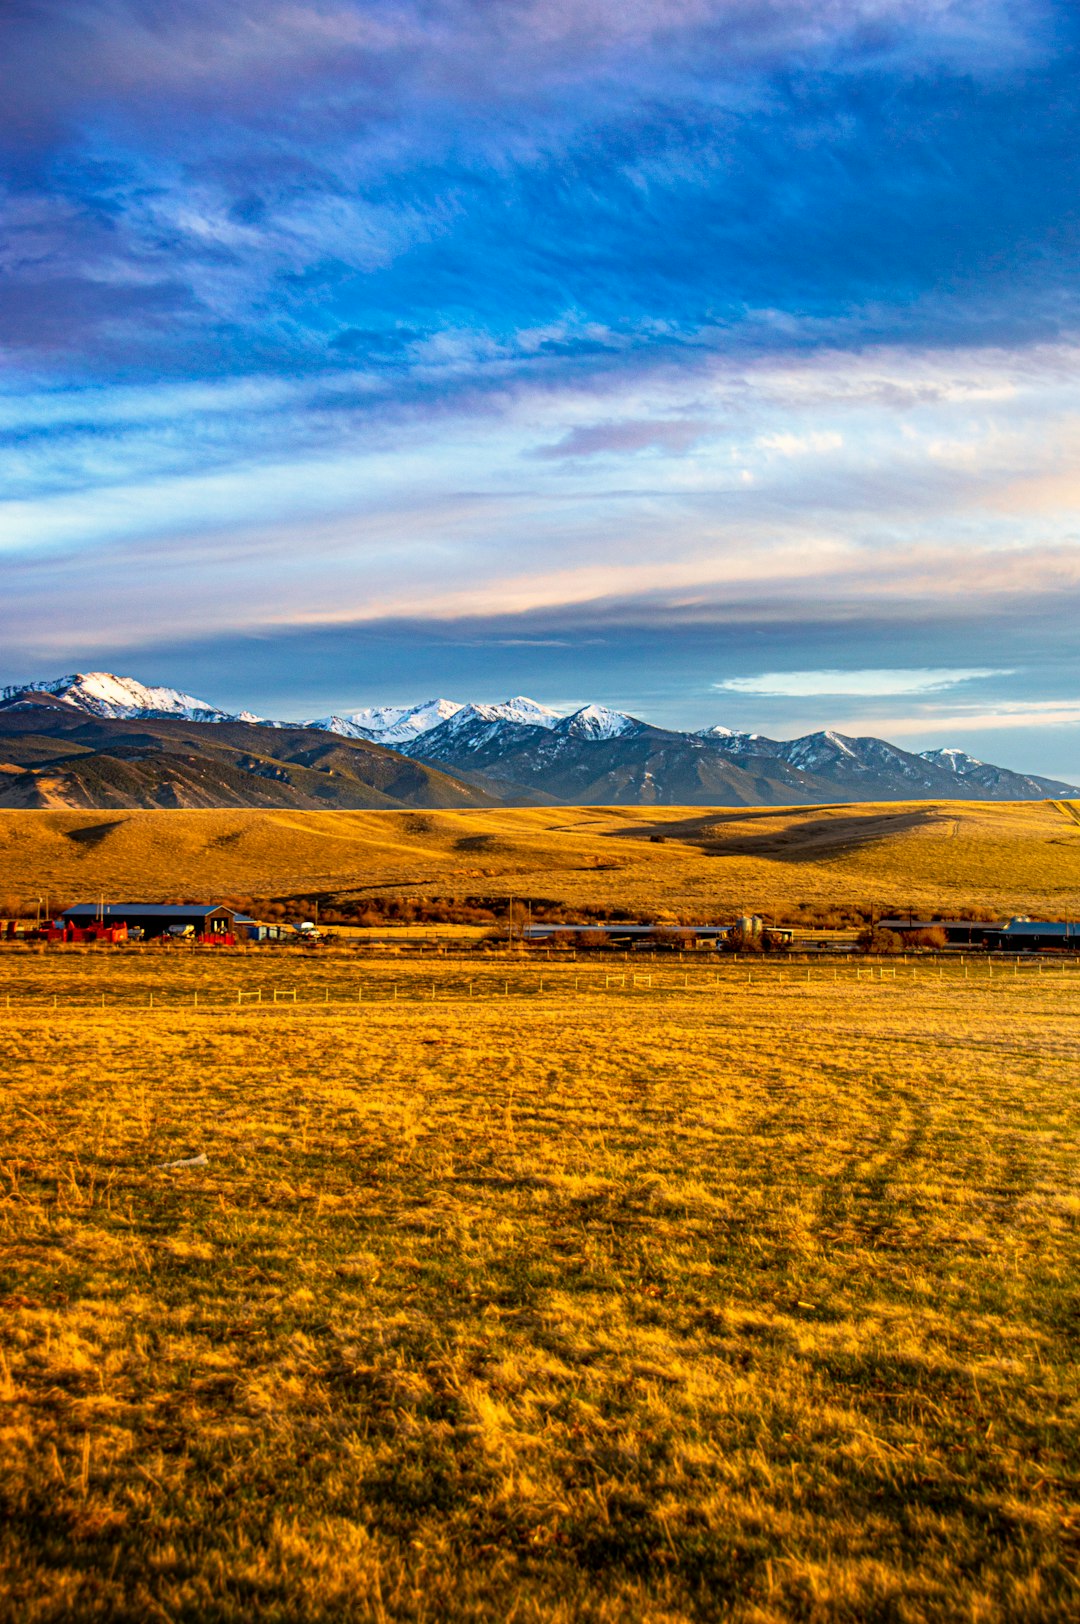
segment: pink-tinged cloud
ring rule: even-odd
[[[54,98],[57,86],[81,99],[188,96],[197,102],[210,88],[226,86],[244,109],[250,93],[270,84],[297,85],[315,76],[358,89],[411,86],[414,93],[503,99],[580,81],[628,51],[697,52],[686,67],[733,73],[827,51],[834,69],[846,44],[857,62],[868,57],[892,65],[929,59],[962,60],[969,72],[992,53],[998,62],[1031,52],[1031,21],[1004,0],[564,0],[401,0],[397,4],[371,0],[178,0],[165,6],[152,0],[46,0],[36,8],[12,7],[0,35],[9,65],[36,63],[39,71],[9,74],[6,90],[9,110],[63,115]],[[41,51],[50,47],[49,72],[40,72]]]

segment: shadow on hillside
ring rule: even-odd
[[[113,831],[121,827],[126,820],[122,819],[114,819],[107,822],[80,827],[63,831],[64,836],[77,845],[94,848],[107,838]]]
[[[765,821],[775,822],[781,814],[769,807],[717,817],[703,817],[639,826],[631,831],[619,831],[615,838],[645,840],[658,836],[667,841],[690,845],[707,855],[722,857],[765,858],[777,861],[811,862],[843,854],[942,820],[940,812],[932,806],[913,810],[856,815],[844,808],[819,808],[811,815],[796,815],[782,828],[742,829],[729,833],[730,826]]]

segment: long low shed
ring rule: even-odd
[[[1023,918],[1013,918],[1003,929],[987,929],[985,940],[986,946],[991,949],[1009,952],[1037,951],[1044,949],[1056,949],[1060,951],[1080,951],[1080,921],[1040,921]]]
[[[944,918],[934,919],[916,919],[912,916],[895,916],[880,919],[880,927],[898,933],[911,933],[931,931],[941,931],[949,945],[962,945],[983,946],[988,933],[1000,933],[1005,927],[1002,922]]]
[[[521,934],[525,941],[542,942],[557,937],[589,935],[602,935],[611,940],[626,940],[656,938],[668,940],[679,938],[689,941],[707,941],[718,942],[730,938],[733,927],[716,925],[693,926],[613,922],[605,921],[594,923],[544,924],[524,927]]]

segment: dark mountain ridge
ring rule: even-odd
[[[931,798],[1009,800],[1078,795],[1080,790],[1056,780],[1015,773],[964,758],[970,769],[901,750],[885,741],[821,732],[783,743],[758,735],[690,734],[661,729],[631,718],[616,736],[593,738],[575,730],[573,715],[549,728],[508,722],[450,721],[423,733],[407,747],[411,756],[459,774],[480,771],[487,782],[543,792],[559,801],[592,804],[780,805]]]
[[[118,719],[96,717],[49,695],[20,693],[0,705],[0,807],[207,807],[250,807],[350,809],[419,807],[478,807],[498,804],[482,787],[368,741],[349,739],[303,727],[268,728],[256,723],[163,718]]]
[[[353,718],[292,725],[218,711],[174,690],[146,689],[133,681],[98,673],[51,684],[6,690],[0,702],[0,807],[282,807],[343,809],[563,804],[745,806],[930,799],[1025,800],[1080,796],[1080,789],[1065,782],[997,767],[950,749],[914,754],[874,737],[852,738],[827,730],[785,742],[720,727],[692,734],[659,728],[626,714],[588,705],[565,717],[521,698],[501,706],[459,706],[441,700],[421,707],[436,724],[395,739],[395,749],[375,742]],[[143,695],[156,704],[140,710]]]

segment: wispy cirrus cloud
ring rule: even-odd
[[[1063,5],[899,0],[728,4],[728,0],[633,5],[482,4],[475,0],[385,6],[354,0],[212,6],[201,0],[114,0],[91,7],[59,0],[8,13],[3,34],[8,90],[0,120],[10,179],[0,331],[17,354],[69,354],[85,367],[263,367],[270,353],[294,370],[325,366],[343,335],[370,333],[376,354],[401,318],[428,337],[464,323],[497,339],[565,317],[640,333],[634,348],[740,341],[789,346],[853,320],[864,340],[900,323],[916,336],[1051,331],[1064,287],[1040,246],[1054,232],[1058,259],[1078,162],[1067,140],[1076,31]],[[1025,158],[1051,143],[1060,161],[1032,172]]]

